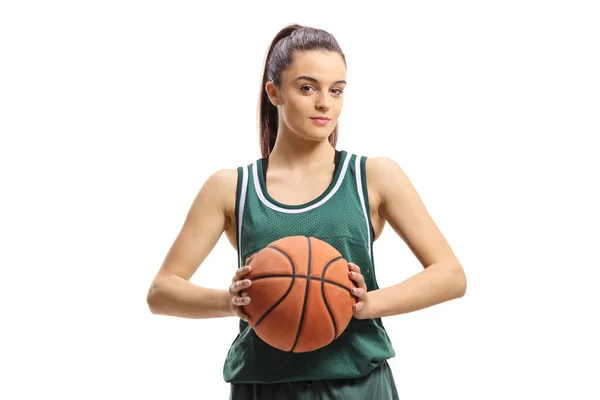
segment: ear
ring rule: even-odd
[[[281,104],[280,95],[278,88],[275,85],[272,81],[269,81],[265,86],[265,90],[271,102],[274,106],[277,106]]]

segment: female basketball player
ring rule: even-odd
[[[181,231],[172,246],[148,293],[148,303],[153,313],[190,318],[240,316],[240,332],[229,350],[224,367],[224,379],[231,384],[231,399],[367,399],[382,400],[399,398],[387,360],[395,355],[381,318],[410,312],[463,296],[466,289],[466,279],[461,265],[428,213],[419,196],[402,169],[391,159],[362,157],[335,149],[346,78],[345,57],[334,37],[325,31],[292,24],[280,31],[271,44],[266,60],[260,102],[260,139],[263,158],[250,165],[233,170],[218,171],[206,181],[194,201]],[[343,335],[324,348],[308,353],[291,353],[274,349],[259,339],[248,325],[240,307],[252,301],[243,291],[251,285],[244,277],[250,269],[243,261],[276,239],[293,235],[313,236],[329,242],[350,262],[349,273],[356,286],[354,316]],[[423,271],[395,286],[379,288],[375,278],[372,245],[387,221],[406,243],[424,267]],[[188,281],[215,245],[224,231],[238,253],[239,267],[228,290],[202,288]]]

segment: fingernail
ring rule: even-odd
[[[250,284],[250,280],[244,280],[243,283],[244,286],[249,286]]]
[[[352,294],[356,294],[356,289],[354,288],[351,289],[352,293]]]
[[[353,278],[355,275],[355,273],[351,271],[350,274]]]
[[[246,303],[249,303],[249,298],[245,297],[247,298],[244,298],[244,301],[243,299],[244,303],[248,304]]]

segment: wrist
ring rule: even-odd
[[[228,290],[224,290],[220,295],[220,302],[219,302],[222,313],[227,316],[236,316],[236,315],[231,306],[231,297]]]

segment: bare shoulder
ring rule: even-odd
[[[412,187],[409,179],[404,171],[396,161],[387,157],[374,157],[366,159],[366,174],[369,187],[373,189],[373,196],[378,200],[378,204],[381,205],[396,191],[403,187]]]
[[[371,177],[377,180],[384,177],[389,173],[395,173],[402,172],[400,165],[394,160],[390,158],[386,157],[371,157],[366,159],[367,172],[371,174]]]
[[[238,174],[237,169],[222,169],[212,173],[206,181],[204,185],[207,188],[221,194],[228,193],[233,189],[235,190],[237,185]]]
[[[235,200],[238,177],[237,169],[221,169],[209,176],[200,191],[199,198],[205,196],[217,204],[222,208],[226,215],[233,215],[235,208]],[[204,196],[200,196],[202,193]]]
[[[453,265],[459,264],[449,245],[430,215],[421,197],[404,171],[395,160],[384,157],[370,159],[367,170],[367,178],[371,180],[374,190],[379,197],[378,212],[382,218],[386,220],[398,234],[408,245],[424,267],[440,262],[447,261]]]
[[[173,243],[156,277],[176,275],[185,279],[190,279],[200,265],[212,250],[223,233],[232,223],[232,217],[234,213],[237,182],[237,170],[224,169],[212,173],[205,181],[197,193],[188,212],[180,232]]]

